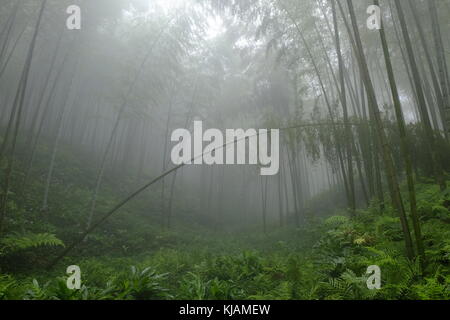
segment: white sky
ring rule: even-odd
[[[149,4],[156,4],[160,7],[164,9],[165,11],[169,11],[175,8],[177,8],[188,2],[189,1],[183,0],[147,0],[151,3]]]
[[[224,32],[225,32],[225,28],[223,24],[223,21],[220,16],[210,16],[207,20],[209,27],[206,32],[207,39],[211,39],[216,37]],[[167,13],[175,9],[189,4],[190,0],[148,0],[151,4],[155,5],[155,4],[161,8]]]
[[[210,39],[216,37],[221,34],[225,32],[226,30],[225,26],[224,26],[222,18],[219,16],[210,16],[207,20],[209,27],[207,31],[207,38]]]

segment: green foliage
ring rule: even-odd
[[[83,257],[75,256],[67,257],[66,263],[79,265],[82,271],[82,284],[79,290],[68,290],[65,277],[60,273],[43,274],[38,264],[27,273],[16,270],[0,273],[0,299],[81,300],[211,299],[227,300],[240,299],[362,299],[449,299],[450,266],[449,192],[442,192],[433,184],[419,184],[417,197],[426,256],[426,269],[420,270],[420,261],[410,261],[405,258],[403,239],[399,220],[388,205],[381,213],[376,202],[366,210],[357,210],[355,217],[348,217],[344,211],[322,219],[319,215],[309,219],[307,224],[298,229],[285,228],[264,235],[254,232],[226,235],[219,233],[209,234],[195,230],[159,231],[144,224],[138,227],[125,225],[131,221],[118,217],[110,221],[110,225],[93,234],[84,245]],[[12,232],[0,240],[0,253],[10,266],[21,259],[29,265],[37,259],[46,261],[50,248],[65,246],[54,234],[64,234],[65,243],[78,234],[71,229],[65,229],[57,224],[44,222],[34,224],[27,233]],[[366,271],[369,264],[381,267],[381,290],[369,290],[366,283],[368,275]],[[62,209],[61,225],[77,219]],[[130,235],[127,231],[128,227],[136,231]],[[107,196],[103,201],[112,202]],[[23,214],[16,208],[18,216]]]
[[[219,280],[217,277],[210,280],[206,280],[200,275],[195,273],[189,272],[183,279],[181,282],[179,292],[177,298],[182,299],[205,300],[230,300],[243,298],[243,291],[237,287],[233,280]]]
[[[15,234],[10,234],[1,239],[0,240],[0,256],[31,248],[34,248],[42,246],[64,246],[64,243],[53,234],[45,233],[27,233],[23,234],[13,233]]]
[[[142,270],[134,266],[131,267],[131,272],[115,280],[115,290],[118,294],[114,298],[121,299],[153,300],[155,299],[170,298],[170,295],[168,294],[166,289],[161,286],[161,282],[168,274],[157,274],[155,270],[150,267],[148,267]]]
[[[13,299],[14,297],[12,294],[12,292],[15,288],[17,285],[17,283],[13,277],[8,275],[0,275],[0,298],[1,300],[8,299]]]

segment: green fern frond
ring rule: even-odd
[[[348,217],[344,216],[336,215],[338,216],[332,216],[328,218],[324,221],[324,224],[330,226],[337,226],[343,224],[348,223],[349,219]]]
[[[30,233],[22,234],[14,233],[7,236],[0,240],[0,255],[5,254],[16,252],[21,250],[43,246],[64,246],[64,243],[53,234],[45,233]]]

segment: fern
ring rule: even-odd
[[[399,267],[399,264],[398,253],[393,250],[387,248],[383,250],[377,249],[373,247],[366,247],[367,250],[373,254],[374,254],[374,257],[367,258],[367,257],[362,258],[363,263],[367,265],[370,265],[374,264],[380,266],[380,267],[385,266]]]
[[[5,299],[10,298],[10,297],[9,293],[11,289],[17,285],[16,281],[11,276],[7,275],[1,275],[0,273],[0,300],[4,300]]]
[[[161,283],[166,278],[168,274],[158,274],[153,268],[149,267],[142,270],[134,266],[131,266],[131,272],[122,277],[117,279],[116,286],[118,294],[115,298],[120,300],[125,299],[147,300],[165,298],[170,298],[171,296],[167,293],[167,289],[162,286]]]
[[[345,216],[342,216],[338,215],[336,216],[332,216],[326,219],[324,222],[325,225],[335,227],[340,225],[345,224],[349,222],[349,218]]]
[[[0,255],[4,255],[27,249],[32,248],[43,246],[64,246],[64,243],[53,234],[45,233],[33,233],[19,234],[18,233],[8,235],[0,240]]]
[[[48,282],[43,285],[40,285],[38,281],[35,279],[33,279],[32,284],[26,292],[23,298],[25,300],[56,300],[57,298],[53,296],[50,292],[49,287],[51,282]]]

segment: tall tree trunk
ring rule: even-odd
[[[260,181],[261,179],[261,183],[262,203],[262,215],[263,229],[263,233],[266,234],[267,232],[266,217],[267,211],[266,213],[267,205],[267,193],[268,181],[268,177],[265,177],[261,176]]]
[[[171,120],[172,107],[173,101],[173,95],[171,95],[169,103],[168,113],[167,118],[165,132],[165,137],[163,151],[163,162],[162,164],[163,168],[162,172],[166,170],[167,156],[168,143],[169,135],[169,128]],[[167,215],[166,209],[165,206],[165,179],[162,180],[161,189],[161,209],[162,225],[167,227],[170,223],[170,221]]]
[[[173,203],[173,198],[175,191],[176,180],[178,171],[174,173],[171,184],[170,189],[169,204],[167,214],[167,226],[170,230],[171,226],[172,210]],[[187,116],[186,117],[185,124],[184,128],[187,128],[193,116],[193,111],[197,94],[198,88],[198,78],[197,78],[194,85],[194,89]]]
[[[318,67],[313,55],[305,38],[301,29],[296,21],[289,11],[286,7],[282,5],[283,10],[285,11],[290,19],[294,25],[304,45],[307,52],[309,58],[312,64],[321,88],[330,118],[330,120],[332,123],[332,129],[336,138],[337,136],[337,130],[334,119],[330,101]],[[338,161],[339,161],[345,186],[348,203],[350,203],[349,189],[348,185],[347,176],[345,168],[343,155],[340,144],[337,142],[336,146],[338,157]]]
[[[293,157],[292,152],[289,151],[291,150],[287,150],[288,159],[289,165],[292,188],[294,204],[294,211],[295,209],[294,216],[296,228],[300,226],[299,213],[299,206],[298,193],[296,181],[297,174],[295,170]],[[288,149],[288,147],[285,148]]]
[[[443,126],[445,134],[448,139],[447,123],[445,120],[445,110],[446,106],[444,102],[442,92],[433,62],[431,56],[428,45],[422,25],[417,10],[416,5],[414,1],[407,1],[411,9],[422,45],[430,72],[434,90]]]
[[[436,138],[433,129],[432,129],[430,120],[426,106],[425,98],[415,57],[405,18],[400,0],[394,0],[406,48],[414,82],[415,84],[417,94],[419,101],[419,107],[428,142],[428,146],[431,158],[435,178],[442,191],[446,188],[441,162],[437,154],[437,149]]]
[[[44,124],[48,117],[53,101],[56,97],[55,91],[57,86],[60,82],[64,69],[65,62],[67,61],[70,52],[67,52],[60,67],[59,68],[45,103],[45,106],[40,117],[39,121],[39,125],[33,141],[32,140],[31,154],[27,163],[27,167],[21,188],[22,197],[25,195],[28,179],[31,173],[37,150],[38,145],[42,132],[44,128]]]
[[[136,74],[131,84],[128,89],[127,93],[123,102],[116,117],[114,125],[110,135],[105,149],[103,154],[96,180],[95,187],[92,198],[90,210],[88,214],[88,217],[86,230],[89,230],[93,217],[96,206],[97,199],[107,162],[109,154],[113,145],[114,140],[121,120],[129,99],[141,75],[144,70],[146,63],[150,57],[154,47],[159,40],[163,34],[170,21],[161,30],[151,45],[149,50],[146,55],[142,61]]]
[[[39,13],[31,43],[29,47],[27,56],[20,80],[12,110],[16,115],[14,133],[11,145],[11,149],[5,175],[3,190],[3,193],[0,200],[0,234],[2,233],[4,226],[4,219],[6,214],[10,182],[14,161],[16,145],[24,103],[24,99],[27,87],[35,46],[47,0],[43,0],[41,4]],[[0,151],[0,159],[2,158],[4,150],[3,145]],[[7,143],[8,139],[8,132],[6,133],[4,143]],[[17,110],[17,113],[14,111]]]
[[[349,201],[351,213],[353,216],[355,213],[356,206],[355,193],[354,177],[353,170],[353,160],[352,153],[353,137],[351,129],[349,122],[347,104],[345,85],[344,72],[344,65],[342,57],[339,32],[336,11],[335,4],[334,0],[331,0],[332,6],[333,20],[335,32],[335,39],[336,51],[338,58],[339,69],[340,83],[340,89],[341,103],[343,108],[343,112],[345,129],[345,136],[347,151],[347,174],[349,190]]]
[[[283,203],[282,192],[283,194],[282,187],[282,178],[283,170],[282,172],[283,167],[281,164],[280,169],[277,179],[278,178],[277,184],[278,190],[278,200],[279,220],[279,226],[282,227],[284,218],[282,217],[284,216],[283,211]]]
[[[365,85],[369,102],[369,106],[374,119],[379,143],[387,177],[388,183],[390,189],[392,202],[395,209],[399,215],[404,237],[407,257],[411,260],[414,256],[414,252],[410,233],[405,211],[404,210],[403,204],[394,164],[390,153],[390,149],[387,141],[378,107],[378,103],[366,61],[355,14],[352,1],[351,0],[347,0],[347,3],[349,11],[354,34],[355,42],[357,51],[356,54]],[[345,20],[345,15],[342,16]]]
[[[57,127],[54,144],[53,143],[51,159],[49,169],[47,175],[42,206],[41,211],[45,214],[48,210],[48,203],[49,191],[51,183],[53,176],[54,168],[56,160],[56,155],[58,150],[59,144],[61,138],[64,119],[68,105],[69,99],[69,95],[71,91],[73,82],[75,75],[72,75],[70,83],[66,92],[66,96],[63,102],[63,107],[61,111],[60,109],[59,115],[57,121]],[[77,70],[76,66],[74,70]]]
[[[441,84],[442,96],[445,112],[444,116],[445,118],[447,133],[447,137],[450,137],[450,81],[448,75],[448,71],[445,52],[442,40],[441,30],[440,30],[438,14],[437,15],[436,0],[427,0],[428,6],[430,13],[432,25],[434,43],[437,56],[439,76],[440,82]]]
[[[387,72],[391,90],[400,138],[400,142],[401,154],[405,165],[408,188],[410,207],[410,213],[413,226],[417,249],[423,269],[425,254],[422,238],[420,224],[417,209],[415,186],[414,181],[412,165],[410,154],[410,147],[407,138],[406,128],[400,100],[389,51],[383,24],[379,31],[384,55]],[[375,5],[379,6],[379,0],[374,0]]]

